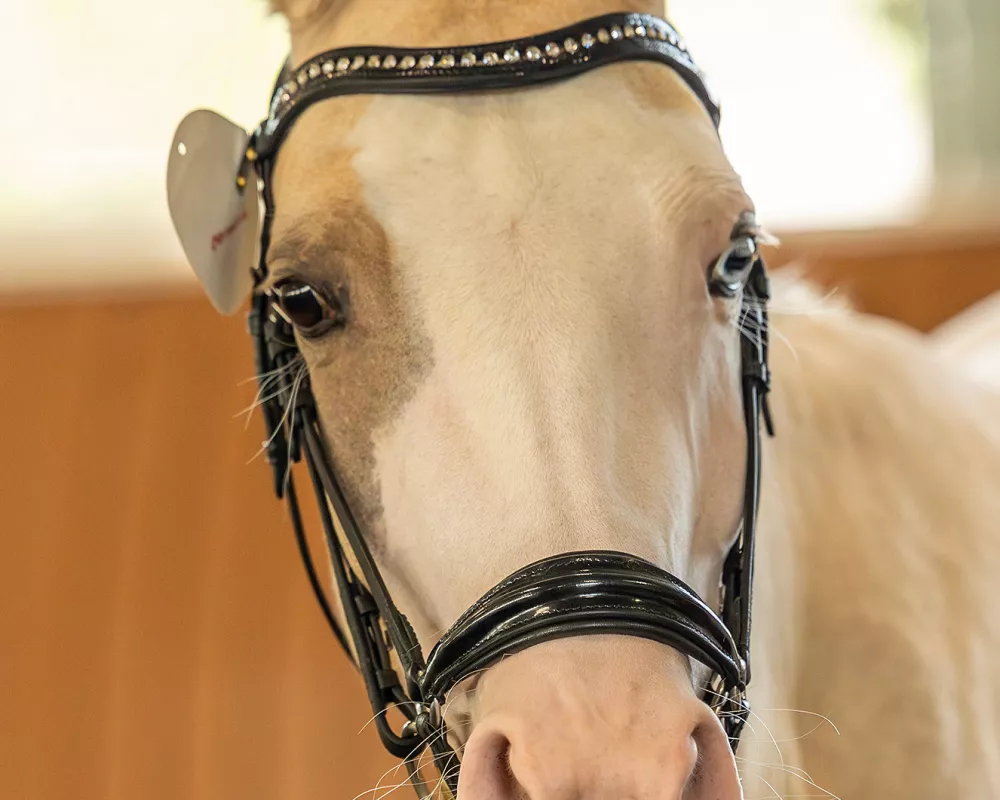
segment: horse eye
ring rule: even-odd
[[[340,300],[327,298],[316,288],[300,280],[288,279],[277,284],[272,290],[276,311],[301,334],[308,338],[317,338],[345,321]]]
[[[742,235],[733,239],[728,247],[711,266],[709,270],[709,289],[712,294],[725,297],[734,297],[741,292],[759,257],[755,240],[752,236]]]

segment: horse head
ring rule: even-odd
[[[289,128],[268,173],[269,217],[257,296],[270,295],[295,334],[296,358],[281,367],[292,382],[308,380],[330,465],[396,606],[405,615],[425,653],[492,586],[526,565],[565,552],[612,551],[634,555],[675,576],[715,607],[724,566],[743,521],[748,448],[743,397],[743,285],[755,260],[726,262],[735,245],[753,247],[753,206],[722,150],[711,110],[679,73],[655,63],[616,63],[528,90],[447,94],[350,94],[311,103]],[[605,634],[547,640],[504,658],[451,687],[444,712],[463,759],[458,791],[469,799],[528,797],[539,800],[597,797],[738,798],[740,785],[725,729],[704,699],[708,674],[690,655],[648,638]],[[293,64],[309,63],[310,74],[354,67],[308,61],[323,52],[368,42],[437,49],[539,33],[616,10],[606,0],[428,0],[403,4],[363,0],[286,0],[276,6],[290,20]],[[638,35],[616,26],[537,48],[539,60],[601,40]],[[738,289],[713,292],[720,263]],[[392,69],[384,55],[370,55],[358,67]],[[643,2],[637,12],[662,13],[659,2]]]

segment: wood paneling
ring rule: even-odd
[[[867,232],[849,236],[821,236],[813,235],[784,237],[782,247],[769,255],[773,264],[798,264],[805,276],[825,286],[845,293],[858,309],[899,320],[920,330],[930,330],[987,295],[1000,290],[1000,233],[979,230],[946,235],[932,232]]]
[[[253,397],[251,354],[241,320],[218,318],[199,294],[138,300],[43,301],[0,309],[0,384],[3,414],[0,504],[0,797],[6,800],[203,800],[222,798],[351,798],[372,786],[392,761],[380,753],[371,729],[357,735],[368,717],[360,682],[326,630],[303,576],[283,509],[270,494],[266,464],[248,463],[260,439],[260,420],[251,420],[249,433],[233,415]],[[863,307],[927,329],[1000,285],[1000,247],[993,245],[845,252],[814,242],[791,241],[781,259],[812,255],[810,273],[825,283],[845,287]]]
[[[173,300],[10,308],[0,311],[0,384],[3,388],[3,459],[0,463],[0,643],[0,798],[46,800],[350,797],[372,787],[391,762],[378,751],[371,730],[357,735],[369,716],[360,682],[324,626],[299,565],[282,506],[270,494],[266,463],[247,463],[260,440],[259,419],[252,420],[250,432],[232,415],[252,400],[250,351],[240,320],[218,318],[199,296]]]

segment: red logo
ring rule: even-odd
[[[222,231],[213,235],[211,242],[211,248],[213,252],[225,242],[247,218],[247,213],[245,209],[231,225]]]

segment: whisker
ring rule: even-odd
[[[773,797],[778,798],[778,800],[784,800],[771,783],[762,777],[760,776],[756,776],[759,780],[765,784],[773,793]]]
[[[294,380],[291,394],[293,399],[287,405],[282,416],[270,437],[265,441],[254,455],[246,464],[250,464],[263,454],[278,435],[284,428],[294,407],[294,397],[301,382],[307,373],[305,364],[301,362],[298,374]]]
[[[240,417],[245,417],[245,429],[249,427],[254,411],[276,397],[279,397],[284,390],[284,387],[279,387],[269,394],[265,395],[258,394],[250,405],[233,415],[233,419]]]
[[[836,724],[828,717],[820,713],[800,709],[782,708],[769,708],[765,709],[760,709],[761,713],[792,713],[801,714],[817,718],[831,726],[838,736],[842,735]]]
[[[295,379],[289,401],[288,409],[291,409],[293,415],[296,404],[297,397],[303,382],[308,374],[304,364],[302,368]],[[286,470],[283,479],[286,489],[291,474],[292,464],[292,452],[294,436],[288,436],[286,455]],[[285,419],[288,415],[288,410],[286,409]]]
[[[755,718],[760,721],[772,743],[778,755],[779,761],[782,767],[786,766],[783,754],[771,730],[762,717],[751,709],[749,709],[749,713]]]
[[[800,779],[807,781],[813,781],[812,777],[805,769],[784,764],[778,764],[767,762],[756,761],[742,756],[735,756],[736,760],[741,763],[762,768],[779,770]]]
[[[408,761],[401,761],[388,769],[377,779],[375,788],[364,791],[356,795],[352,800],[359,800],[367,795],[376,793],[379,789],[382,781],[389,773],[394,773],[399,771]]]
[[[299,353],[287,364],[264,374],[254,398],[250,405],[233,415],[234,418],[246,414],[245,427],[248,427],[254,410],[270,400],[280,395],[284,388],[280,386],[281,379],[285,373],[303,366],[304,361]],[[277,390],[267,394],[278,384]]]
[[[241,386],[264,379],[278,375],[292,367],[296,360],[300,359],[302,354],[296,354],[295,358],[289,363],[264,372],[259,374],[256,374],[241,380],[236,385]]]
[[[737,762],[767,768],[778,769],[795,778],[811,786],[824,793],[824,797],[830,798],[832,800],[841,800],[841,798],[833,793],[814,782],[813,780],[805,770],[784,765],[771,764],[755,762],[742,757],[736,757]],[[753,776],[766,783],[768,782],[758,774]]]
[[[381,716],[385,714],[389,711],[389,708],[385,708],[373,715],[362,727],[357,733],[357,735],[361,735],[367,728]],[[394,706],[400,706],[417,705],[417,703],[410,701],[406,701],[404,702],[395,702]]]

